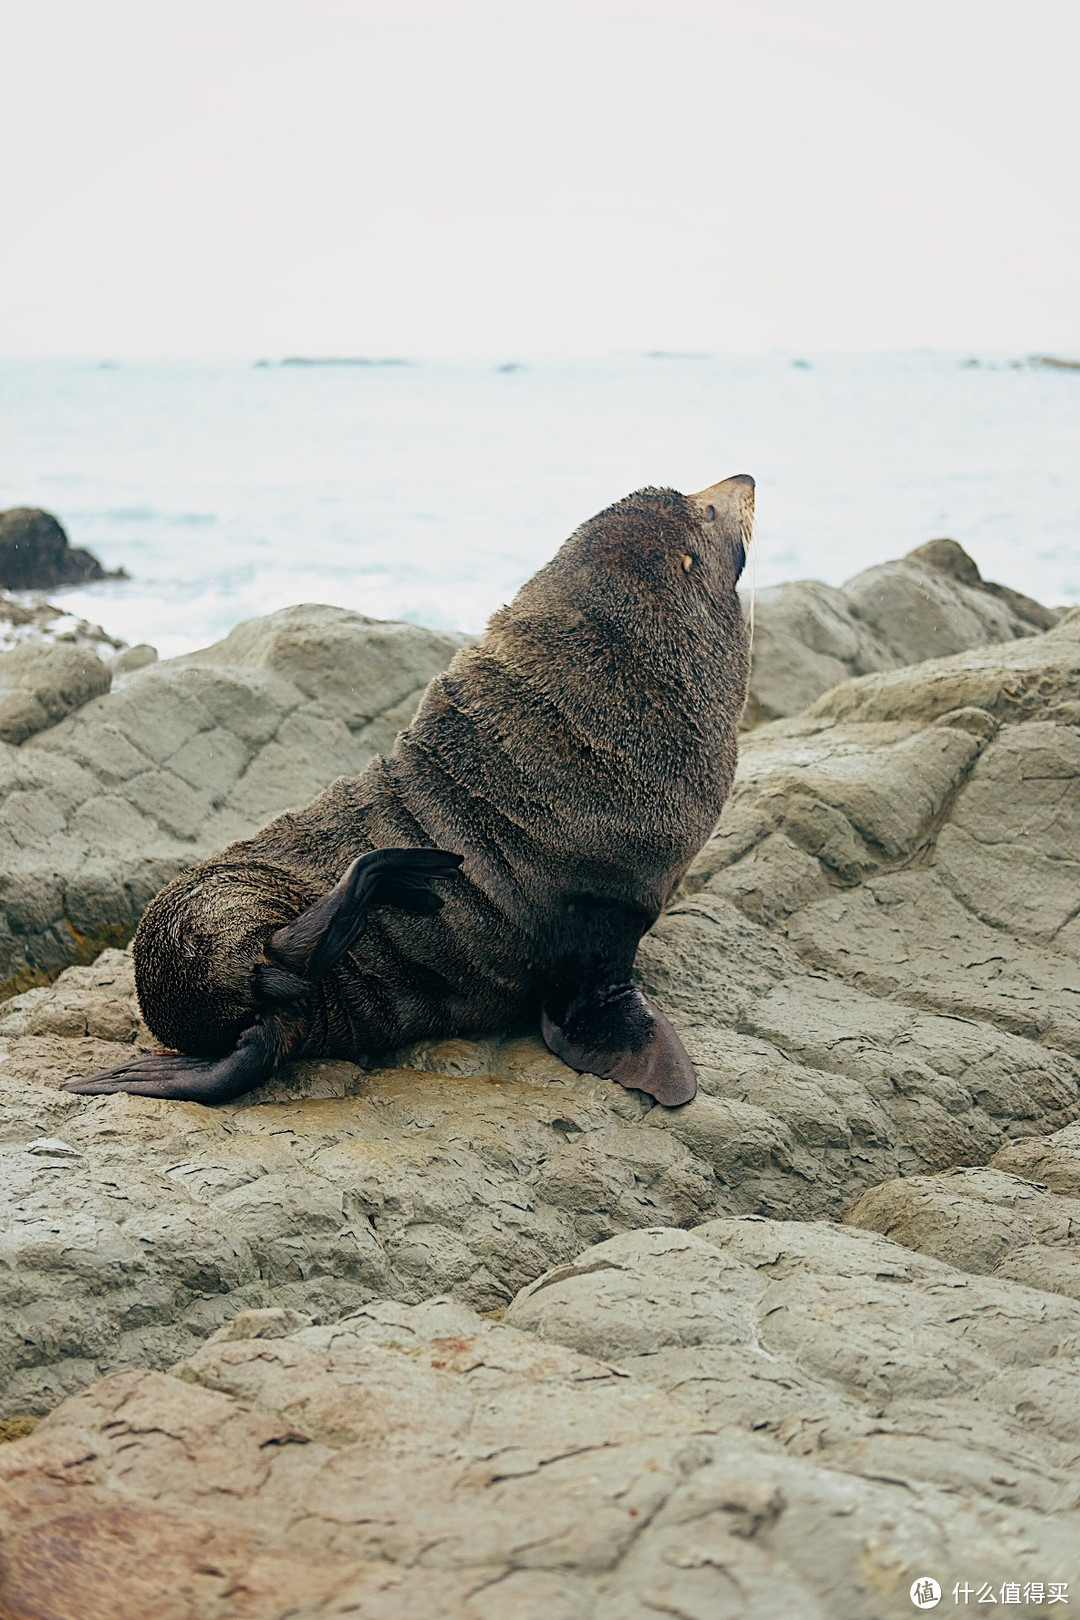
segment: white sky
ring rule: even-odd
[[[723,350],[908,348],[1080,352],[1080,9],[1075,0],[654,0],[500,0],[389,0],[7,0],[0,17],[0,353],[562,353],[659,348]]]

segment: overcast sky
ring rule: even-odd
[[[720,351],[934,348],[1080,353],[1080,7],[1072,0],[761,0],[549,1],[407,0],[21,0],[0,20],[0,353],[565,353],[660,348]]]

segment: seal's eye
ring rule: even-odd
[[[685,573],[689,573],[693,567],[696,559],[690,554],[684,554],[681,558],[681,567]]]
[[[714,506],[710,504],[705,509],[704,515],[705,521],[710,523],[716,520],[716,511]]]

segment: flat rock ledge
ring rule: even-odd
[[[413,1306],[381,1301],[321,1327],[282,1307],[244,1312],[170,1371],[120,1370],[66,1401],[29,1436],[0,1448],[0,1601],[5,1616],[59,1620],[299,1620],[359,1614],[379,1620],[498,1616],[513,1620],[636,1620],[659,1615],[748,1620],[886,1620],[911,1614],[910,1584],[931,1574],[950,1597],[953,1584],[1075,1583],[1080,1573],[1080,1302],[1011,1282],[975,1276],[856,1228],[745,1217],[711,1221],[690,1232],[655,1227],[609,1239],[539,1278],[494,1322],[444,1297]]]

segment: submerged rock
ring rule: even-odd
[[[88,550],[70,547],[65,531],[52,515],[40,509],[17,507],[0,512],[0,586],[14,590],[51,589],[110,578],[127,577],[122,569],[109,574]]]

